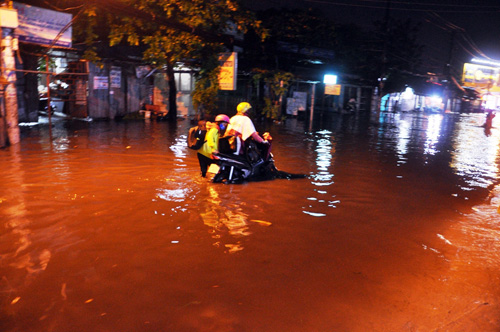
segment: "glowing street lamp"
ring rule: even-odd
[[[325,74],[324,77],[323,83],[326,84],[337,84],[337,75],[331,74]]]

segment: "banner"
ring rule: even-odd
[[[53,44],[60,47],[71,48],[72,44],[72,26],[71,28],[72,15],[65,13],[28,5],[16,2],[12,6],[17,10],[19,25],[15,32],[18,34],[19,41],[33,43],[48,46],[57,38],[57,41]]]

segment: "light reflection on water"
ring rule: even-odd
[[[492,130],[490,135],[485,138],[482,119],[472,118],[467,119],[457,124],[457,132],[454,142],[454,150],[452,154],[451,166],[455,171],[457,175],[463,177],[468,185],[472,187],[482,187],[486,188],[496,182],[498,178],[498,162],[500,147],[500,134],[499,130]],[[493,126],[495,128],[500,122],[496,121]]]
[[[332,181],[334,175],[330,173],[330,167],[334,161],[335,151],[335,142],[332,142],[331,132],[324,130],[316,133],[316,142],[317,146],[315,150],[317,154],[316,163],[318,172],[312,177],[317,181],[313,184],[320,186],[327,186],[334,183]]]
[[[403,120],[398,122],[399,133],[397,146],[399,155],[398,156],[400,159],[403,164],[404,162],[404,156],[407,154],[408,150],[408,145],[410,144],[411,130],[411,123]]]
[[[44,128],[26,128],[21,146],[0,150],[0,165],[5,172],[0,191],[0,263],[1,321],[6,323],[6,331],[76,330],[141,330],[147,321],[152,330],[199,331],[203,330],[246,331],[318,331],[323,330],[372,331],[436,330],[442,322],[433,317],[450,317],[450,307],[459,315],[468,309],[452,299],[459,297],[469,303],[476,301],[486,288],[492,297],[500,293],[492,281],[500,277],[499,273],[489,271],[490,282],[481,279],[481,288],[468,287],[475,282],[464,274],[471,261],[476,272],[500,264],[496,209],[498,192],[493,192],[491,202],[482,203],[498,180],[499,131],[497,121],[488,136],[482,128],[483,114],[444,114],[382,113],[365,118],[359,115],[326,117],[309,133],[306,124],[296,119],[269,128],[274,139],[273,152],[279,170],[310,175],[307,179],[270,181],[233,185],[214,184],[201,178],[195,152],[188,149],[185,142],[188,121],[180,121],[176,127],[160,122],[56,123],[51,141]]]
[[[311,175],[312,184],[317,187],[329,187],[334,184],[334,174],[332,173],[336,155],[335,150],[335,145],[336,143],[331,131],[327,130],[322,130],[315,132],[314,139],[316,146],[315,150],[316,156],[316,172]],[[326,201],[325,197],[328,193],[327,188],[313,190],[319,195],[316,197],[309,197],[308,200],[320,203],[325,203]],[[327,213],[321,212],[309,211],[314,206],[310,205],[304,207],[303,213],[315,217],[326,217]],[[335,207],[331,201],[328,201],[328,207]]]
[[[426,138],[424,152],[426,154],[433,155],[440,151],[436,145],[439,143],[439,139],[442,126],[443,115],[439,114],[433,114],[428,117],[428,123],[426,131]]]

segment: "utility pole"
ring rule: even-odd
[[[382,78],[385,74],[386,67],[387,61],[388,36],[389,29],[390,11],[391,4],[391,0],[387,0],[386,3],[386,7],[384,19],[383,24],[383,44],[382,65],[382,72],[381,74]]]
[[[442,110],[446,112],[450,94],[451,76],[452,78],[451,67],[451,63],[452,63],[456,31],[452,30],[450,39],[449,52],[447,62],[444,69],[444,74],[446,82],[445,81],[444,88],[443,98],[444,110]]]
[[[316,86],[317,82],[311,82],[311,101],[310,112],[309,127],[309,131],[312,132],[313,122],[314,115],[315,99],[315,94]]]
[[[0,54],[0,64],[1,68],[0,75],[0,79],[3,89],[2,104],[5,116],[5,123],[7,131],[8,141],[11,145],[19,143],[20,139],[20,135],[18,121],[18,110],[16,80],[16,72],[11,69],[15,68],[15,61],[14,50],[18,48],[17,40],[14,36],[14,31],[18,26],[18,20],[17,11],[12,6],[12,1],[9,1],[6,6],[0,8],[1,47]]]
[[[378,96],[377,105],[377,111],[380,111],[380,104],[383,90],[385,82],[384,82],[386,74],[387,66],[387,55],[389,27],[391,0],[386,0],[386,8],[385,15],[382,28],[383,48],[382,53],[380,73],[377,98]]]

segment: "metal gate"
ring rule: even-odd
[[[46,95],[39,98],[42,103],[44,98],[46,98],[45,105],[55,105],[59,103],[58,111],[72,117],[88,117],[88,111],[87,107],[88,103],[88,62],[80,60],[66,62],[66,68],[59,68],[55,74],[48,71],[45,75],[47,90]]]

